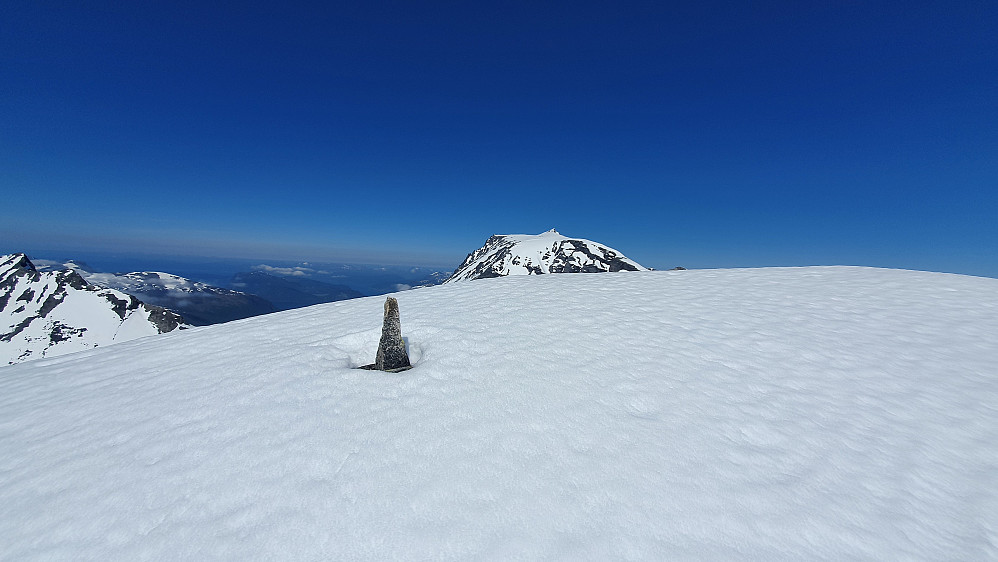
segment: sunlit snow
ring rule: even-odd
[[[470,254],[445,283],[497,276],[542,274],[557,272],[584,271],[588,269],[605,272],[611,270],[611,264],[643,272],[646,268],[624,256],[618,251],[599,243],[583,239],[569,238],[552,229],[537,235],[493,235],[484,246]]]
[[[384,296],[344,301],[118,344],[112,347],[0,368],[0,556],[6,559],[438,559],[981,560],[998,558],[998,280],[954,275],[862,268],[836,267],[504,277],[419,289],[396,294],[414,368],[400,375],[353,369],[375,359]]]

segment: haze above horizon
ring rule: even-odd
[[[608,244],[644,266],[660,268],[863,265],[998,276],[998,3],[770,3],[761,6],[725,2],[433,3],[379,2],[280,5],[249,1],[234,7],[183,2],[76,6],[14,1],[0,8],[5,27],[0,42],[0,185],[8,207],[0,226],[0,253],[98,252],[174,256],[413,264],[454,267],[492,234],[559,232]]]

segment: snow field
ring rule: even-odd
[[[998,557],[998,342],[998,280],[921,272],[835,267],[511,277],[463,282],[396,294],[414,368],[398,375],[352,369],[375,359],[384,296],[345,301],[116,344],[112,347],[0,368],[0,558],[15,560],[46,558],[545,559],[993,559]]]

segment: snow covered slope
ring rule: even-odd
[[[553,230],[537,235],[492,235],[483,247],[471,253],[445,283],[462,280],[498,277],[512,275],[532,275],[548,273],[580,273],[630,271],[641,271],[646,269],[613,249],[589,240],[568,238]]]
[[[324,559],[995,560],[998,548],[998,280],[912,271],[833,267],[505,277],[398,292],[403,334],[409,338],[413,369],[398,375],[351,368],[374,361],[380,333],[384,296],[344,301],[165,335],[0,369],[0,555],[7,560],[56,559]]]
[[[170,331],[182,325],[183,321],[179,315],[156,306],[148,305],[122,292],[90,285],[74,270],[39,272],[24,254],[0,255],[0,362],[0,366],[40,357],[54,356]]]

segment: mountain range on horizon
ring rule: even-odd
[[[165,272],[147,271],[120,273],[99,272],[80,261],[37,260],[37,265],[23,253],[0,256],[0,356],[4,365],[38,358],[54,356],[188,327],[217,324],[273,312],[363,296],[349,287],[301,278],[284,278],[261,271],[236,274],[230,283],[245,290],[240,291],[210,285]]]
[[[329,283],[311,277],[320,273],[308,267],[285,268],[262,266],[250,271],[236,273],[229,279],[227,287],[219,287],[163,271],[136,271],[124,273],[99,272],[82,261],[29,260],[24,254],[13,254],[2,259],[15,265],[4,272],[0,287],[8,287],[4,305],[18,301],[17,279],[26,275],[51,280],[61,290],[102,291],[109,304],[92,312],[97,317],[108,316],[104,308],[121,309],[115,302],[127,300],[127,309],[157,310],[159,315],[170,314],[178,326],[201,326],[222,323],[269,313],[366,296],[348,285]],[[556,273],[587,273],[648,270],[613,248],[590,240],[565,237],[553,229],[537,235],[492,235],[481,248],[472,252],[453,273],[431,272],[413,285],[400,282],[391,286],[395,291],[447,283],[494,277]],[[94,320],[94,325],[76,312],[71,329],[64,321],[56,321],[48,308],[38,309],[31,318],[25,307],[3,308],[2,316],[11,318],[10,326],[0,340],[0,346],[11,347],[11,342],[29,323],[49,318],[48,341],[36,335],[24,338],[7,362],[15,362],[54,354],[57,344],[59,351],[78,348],[87,338],[72,339],[62,334],[88,334],[90,338],[107,331],[105,320]],[[115,330],[112,338],[97,338],[90,347],[125,340],[124,333],[150,334]]]
[[[179,314],[159,306],[145,303],[133,296],[117,290],[88,283],[77,270],[39,271],[23,253],[0,256],[0,331],[0,364],[10,364],[28,360],[65,354],[189,327]]]
[[[129,294],[144,302],[172,310],[181,315],[187,323],[197,326],[215,324],[259,315],[279,310],[271,303],[256,295],[202,283],[174,274],[157,271],[138,271],[123,273],[112,273],[96,271],[84,262],[73,260],[58,262],[47,260],[35,260],[39,271],[54,272],[71,269],[92,285],[114,289]]]

